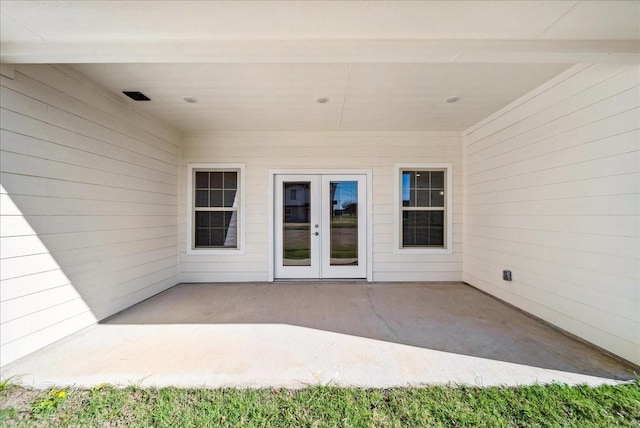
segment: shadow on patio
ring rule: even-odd
[[[592,347],[571,338],[540,322],[462,283],[335,283],[219,284],[180,284],[105,321],[103,325],[161,324],[254,325],[255,341],[265,340],[257,326],[277,324],[303,327],[467,356],[611,379],[626,380],[634,378],[631,368]],[[321,352],[331,353],[330,348]]]

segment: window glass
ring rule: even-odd
[[[436,246],[444,246],[443,236],[444,237],[443,231],[444,227],[443,220],[444,211],[405,211],[403,214],[403,243],[405,247]]]
[[[227,189],[237,189],[237,172],[225,172],[223,174],[224,188]]]
[[[238,171],[196,171],[194,175],[195,188],[194,193],[194,204],[193,247],[198,248],[237,248],[238,224]]]
[[[416,169],[414,170],[401,170],[400,174],[401,184],[401,247],[445,247],[445,204],[446,200],[445,187],[445,171],[440,170]]]
[[[207,172],[196,172],[196,189],[208,189],[209,187],[209,173]]]
[[[444,171],[431,171],[430,174],[431,182],[430,187],[433,189],[440,189],[444,190]]]
[[[211,172],[209,173],[210,177],[210,188],[221,189],[223,188],[223,177],[224,173],[222,172]]]

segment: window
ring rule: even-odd
[[[242,201],[241,181],[242,177],[241,168],[228,167],[224,168],[212,168],[205,165],[189,165],[190,220],[188,223],[190,250],[210,250],[219,251],[224,249],[237,251],[241,246],[241,237],[242,223],[241,219]]]
[[[297,191],[296,189],[292,189],[290,192],[290,199],[292,200],[296,200],[297,198]]]
[[[401,251],[425,253],[451,253],[451,200],[450,196],[451,166],[447,164],[426,164],[424,165],[407,165],[397,166],[396,170],[398,181],[397,249]]]

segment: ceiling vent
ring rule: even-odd
[[[150,101],[150,98],[138,91],[123,91],[123,94],[136,101]]]

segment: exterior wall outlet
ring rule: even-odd
[[[512,272],[509,270],[503,270],[503,280],[508,281],[512,281]]]

